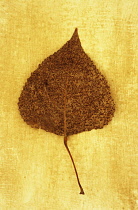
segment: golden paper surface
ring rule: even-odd
[[[137,48],[138,38],[137,30],[138,20],[138,0],[113,0],[109,1],[93,0],[27,0],[1,0],[0,5],[1,43],[0,98],[0,113],[1,117],[0,122],[0,193],[0,210],[67,210],[107,210],[111,209],[118,210],[138,209],[138,178],[137,141],[138,133],[136,128],[138,115],[137,96],[137,65],[138,52]],[[116,106],[115,116],[111,122],[101,130],[94,130],[75,135],[69,137],[69,146],[76,164],[82,185],[85,191],[85,195],[80,195],[76,179],[72,165],[63,143],[63,138],[42,130],[34,129],[27,125],[22,119],[19,113],[17,103],[23,86],[29,76],[45,58],[57,51],[72,35],[76,27],[78,27],[80,39],[83,47],[85,51],[95,63],[104,76],[108,80]]]

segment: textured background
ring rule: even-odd
[[[0,63],[1,67],[0,84],[0,136],[1,140],[0,153],[0,210],[14,209],[25,210],[73,210],[110,209],[121,210],[138,209],[138,191],[137,150],[137,144],[136,139],[138,135],[136,128],[136,122],[138,106],[137,105],[137,79],[136,72],[138,53],[137,47],[138,39],[137,29],[138,17],[137,19],[138,4],[137,0],[67,0],[13,0],[1,0],[0,5],[1,12],[0,16],[1,32],[1,49]],[[80,195],[76,179],[71,162],[63,144],[63,138],[46,132],[42,130],[33,129],[24,123],[18,111],[17,102],[23,86],[26,80],[42,60],[60,48],[70,38],[76,26],[79,30],[79,35],[84,49],[107,79],[110,85],[112,94],[116,104],[116,109],[115,116],[111,122],[101,130],[94,130],[71,136],[69,143],[80,177],[86,195]]]

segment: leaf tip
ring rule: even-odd
[[[78,36],[78,28],[76,27],[74,31],[73,36]]]
[[[78,33],[78,28],[75,28],[74,32],[71,38],[71,40],[73,40],[80,41]]]
[[[78,28],[76,26],[74,33],[78,33]]]

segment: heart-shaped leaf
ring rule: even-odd
[[[64,143],[72,160],[80,189],[80,193],[84,194],[72,156],[67,145],[67,136],[75,134],[85,131],[89,131],[93,129],[101,129],[105,125],[112,119],[115,109],[115,105],[110,93],[110,89],[106,79],[98,70],[91,59],[87,55],[82,48],[77,29],[75,31],[71,39],[59,50],[44,60],[28,79],[21,93],[18,104],[21,116],[27,124],[35,128],[40,128],[58,135],[64,135]]]

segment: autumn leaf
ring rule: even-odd
[[[32,127],[36,128],[40,128],[53,133],[64,136],[64,143],[72,161],[80,189],[80,194],[84,194],[84,191],[80,183],[77,171],[71,154],[67,144],[68,136],[85,131],[89,131],[93,129],[102,129],[104,125],[107,125],[114,115],[115,107],[114,102],[111,96],[110,89],[106,79],[99,71],[96,67],[93,62],[83,50],[78,34],[78,30],[76,28],[74,33],[70,40],[59,50],[52,55],[45,59],[31,75],[28,79],[20,95],[18,104],[20,113],[25,122]]]

